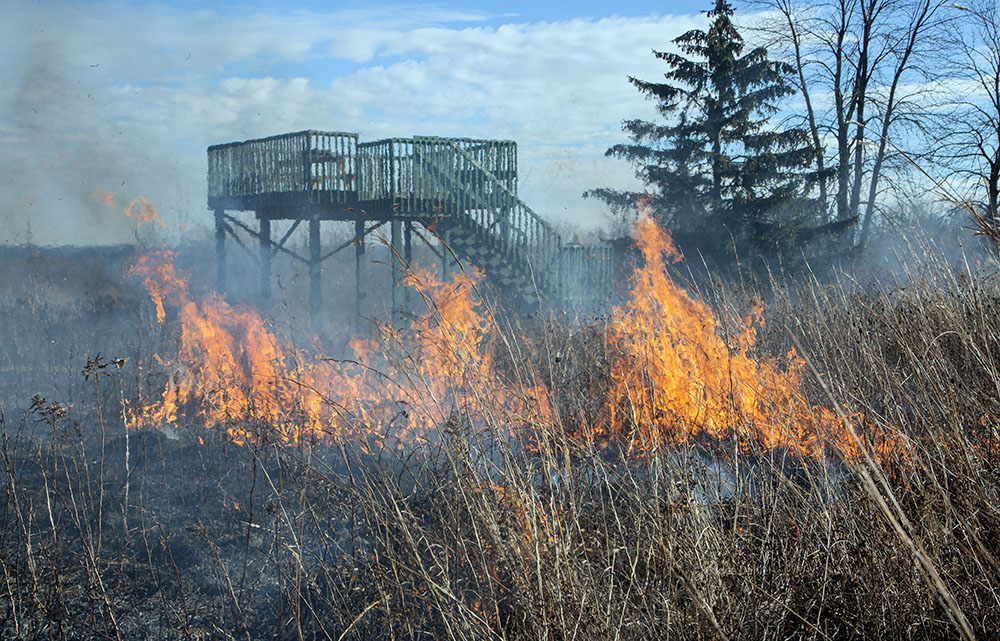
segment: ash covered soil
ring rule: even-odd
[[[176,336],[158,326],[142,285],[127,274],[135,247],[5,247],[0,250],[0,320],[0,425],[4,494],[0,508],[0,562],[5,583],[0,595],[0,639],[292,638],[325,636],[315,625],[347,630],[341,614],[362,611],[371,601],[372,584],[358,585],[356,565],[377,563],[368,525],[361,523],[334,470],[347,470],[340,454],[324,463],[315,452],[272,447],[264,434],[254,446],[235,445],[219,434],[193,428],[189,433],[132,432],[126,440],[122,408],[142,389],[162,389],[164,375],[135,367],[176,348]],[[128,359],[120,369],[115,358]]]
[[[372,600],[372,585],[359,584],[356,565],[369,565],[377,551],[372,545],[368,526],[352,509],[353,500],[326,475],[317,474],[286,452],[279,456],[270,447],[244,448],[214,439],[186,443],[153,432],[130,435],[128,475],[125,464],[125,441],[117,424],[116,436],[94,437],[95,426],[83,426],[66,417],[51,425],[45,417],[30,438],[23,431],[9,436],[2,454],[7,488],[4,506],[3,559],[7,596],[0,605],[0,637],[7,639],[66,638],[162,639],[181,638],[294,638],[301,632],[322,637],[320,630],[302,630],[318,623],[317,614],[334,629],[346,629],[338,614],[361,610]],[[57,410],[50,406],[35,413],[49,417]],[[316,614],[302,617],[303,608]]]

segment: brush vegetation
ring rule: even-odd
[[[757,349],[759,357],[781,356],[794,347],[809,363],[805,393],[811,402],[895,431],[906,445],[895,457],[841,460],[835,447],[820,461],[739,441],[704,438],[643,450],[616,435],[594,435],[604,420],[611,349],[604,318],[569,322],[556,315],[506,324],[496,359],[513,389],[549,388],[555,425],[510,425],[484,400],[441,425],[436,438],[397,449],[377,449],[358,442],[282,447],[253,416],[232,417],[257,438],[240,446],[195,425],[176,435],[142,430],[125,437],[122,408],[156,375],[129,362],[94,357],[83,363],[36,362],[36,366],[81,369],[72,407],[63,399],[35,397],[25,412],[4,409],[0,464],[0,636],[6,639],[881,639],[988,637],[1000,627],[1000,433],[1000,285],[994,275],[962,271],[921,247],[922,259],[895,284],[886,278],[863,287],[848,277],[771,286]],[[722,323],[744,319],[756,292],[716,287],[710,299]],[[159,329],[148,314],[134,334],[138,346],[170,346],[170,329]],[[4,322],[44,328],[48,306],[4,310]],[[27,341],[20,352],[4,348],[5,372],[34,361]]]

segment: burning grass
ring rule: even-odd
[[[39,398],[22,421],[7,419],[2,460],[5,494],[0,542],[0,624],[5,638],[519,638],[911,638],[987,636],[1000,626],[997,432],[1000,427],[1000,287],[995,279],[960,274],[930,259],[907,275],[906,286],[862,289],[847,280],[775,288],[764,311],[750,291],[719,292],[710,308],[665,277],[666,239],[648,227],[638,236],[646,257],[630,298],[605,322],[563,324],[551,318],[505,322],[477,297],[474,274],[443,284],[427,271],[410,275],[428,310],[409,328],[354,342],[348,358],[333,361],[281,341],[252,310],[191,296],[163,253],[135,266],[164,310],[151,330],[175,336],[176,350],[138,368],[91,361],[92,400],[70,410]]]

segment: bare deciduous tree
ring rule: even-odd
[[[896,147],[909,145],[910,132],[921,129],[929,105],[933,101],[931,87],[941,65],[933,63],[941,50],[941,34],[945,19],[942,0],[830,0],[809,4],[798,0],[758,0],[755,4],[769,10],[770,17],[759,27],[771,46],[782,52],[796,69],[799,88],[805,101],[805,115],[814,141],[822,141],[815,160],[817,169],[834,166],[836,177],[832,216],[839,221],[861,221],[857,242],[862,247],[869,237],[887,163]]]
[[[938,17],[942,4],[934,0],[919,0],[911,5],[907,19],[906,29],[890,42],[886,50],[887,56],[893,62],[890,66],[892,73],[880,119],[876,151],[868,184],[869,191],[858,245],[863,247],[869,238],[878,190],[879,179],[886,159],[891,128],[894,123],[906,117],[907,112],[913,113],[907,106],[920,107],[920,96],[925,93],[919,86],[914,90],[906,91],[902,85],[905,77],[909,74],[923,79],[925,83],[934,80],[933,65],[919,64],[918,59],[937,50],[937,30],[943,23]],[[856,191],[860,186],[860,178],[854,184]]]
[[[981,231],[996,241],[1000,241],[1000,228],[998,224],[998,205],[1000,201],[1000,23],[1000,11],[993,0],[978,0],[967,5],[952,3],[951,8],[958,10],[961,19],[952,24],[949,30],[950,70],[958,83],[959,95],[941,133],[948,177],[965,185],[972,214]]]

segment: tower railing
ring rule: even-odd
[[[208,198],[210,207],[250,207],[291,202],[290,197],[306,202],[325,203],[350,202],[355,199],[357,172],[356,161],[358,134],[308,130],[258,139],[212,146],[208,148]]]
[[[456,149],[476,160],[479,165],[486,168],[511,192],[517,193],[517,158],[516,143],[509,141],[457,138],[414,137],[410,138],[391,138],[358,144],[358,160],[360,180],[358,190],[359,200],[374,201],[395,209],[397,213],[424,213],[428,208],[432,211],[435,204],[443,209],[457,196],[446,187],[422,170],[422,161],[431,158],[438,167],[450,166],[459,183],[472,185],[482,177],[464,171],[456,162]]]
[[[300,220],[310,220],[310,232],[318,240],[318,220],[354,220],[357,234],[365,233],[363,220],[404,220],[430,226],[438,224],[461,249],[462,254],[486,266],[505,284],[530,297],[534,288],[545,293],[585,296],[578,284],[587,281],[583,289],[601,289],[608,280],[609,252],[565,247],[557,230],[518,197],[517,148],[515,141],[417,136],[360,143],[356,133],[309,130],[208,147],[208,206],[216,210],[217,224],[225,233],[226,209],[257,211],[262,245],[271,253],[270,220],[284,219],[297,221],[276,245],[282,245]],[[322,256],[309,258],[318,265]]]

